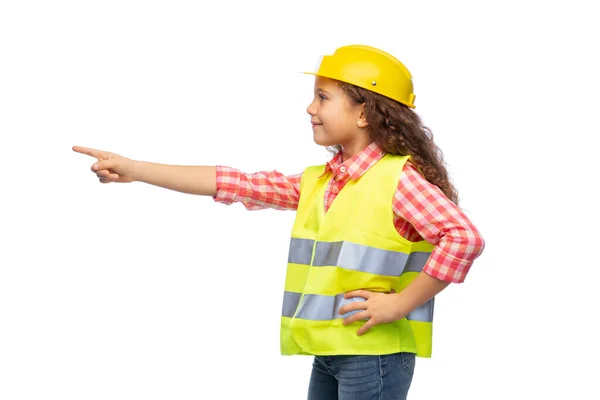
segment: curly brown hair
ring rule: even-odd
[[[358,104],[365,104],[365,116],[369,125],[369,136],[384,152],[397,155],[410,155],[413,163],[418,167],[425,178],[431,183],[435,185],[452,201],[458,205],[458,192],[451,182],[447,171],[442,152],[433,141],[433,135],[430,129],[424,125],[420,117],[409,107],[396,101],[371,91],[340,81],[335,81],[347,95],[351,102]],[[327,149],[335,154],[342,149],[337,145]]]

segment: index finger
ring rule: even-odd
[[[107,158],[105,152],[100,150],[78,146],[73,146],[73,151],[77,152],[91,156],[96,158],[99,160],[103,160]]]

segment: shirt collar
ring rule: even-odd
[[[376,143],[373,142],[349,159],[342,163],[342,153],[340,152],[336,153],[330,161],[326,163],[325,169],[321,177],[331,171],[336,176],[341,176],[347,173],[352,180],[357,180],[370,168],[379,160],[384,156],[384,153]]]

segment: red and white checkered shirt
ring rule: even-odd
[[[441,280],[458,283],[463,282],[474,260],[480,255],[484,248],[484,239],[460,208],[447,198],[438,187],[427,181],[416,169],[412,163],[406,162],[392,203],[395,227],[400,235],[411,241],[425,240],[436,245],[423,270],[428,275]],[[226,204],[240,202],[249,210],[256,210],[268,208],[296,210],[299,202],[301,174],[286,176],[276,171],[245,174],[234,168],[217,165],[217,193],[213,200]],[[374,142],[367,147],[343,163],[339,152],[326,165],[324,172],[333,171],[333,178],[325,191],[325,212],[349,179],[358,179],[385,154]]]

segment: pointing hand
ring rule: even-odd
[[[131,182],[135,180],[134,175],[135,161],[113,153],[79,146],[73,146],[73,151],[94,157],[99,161],[93,164],[90,170],[97,175],[101,183],[108,183],[112,182],[127,183]]]

